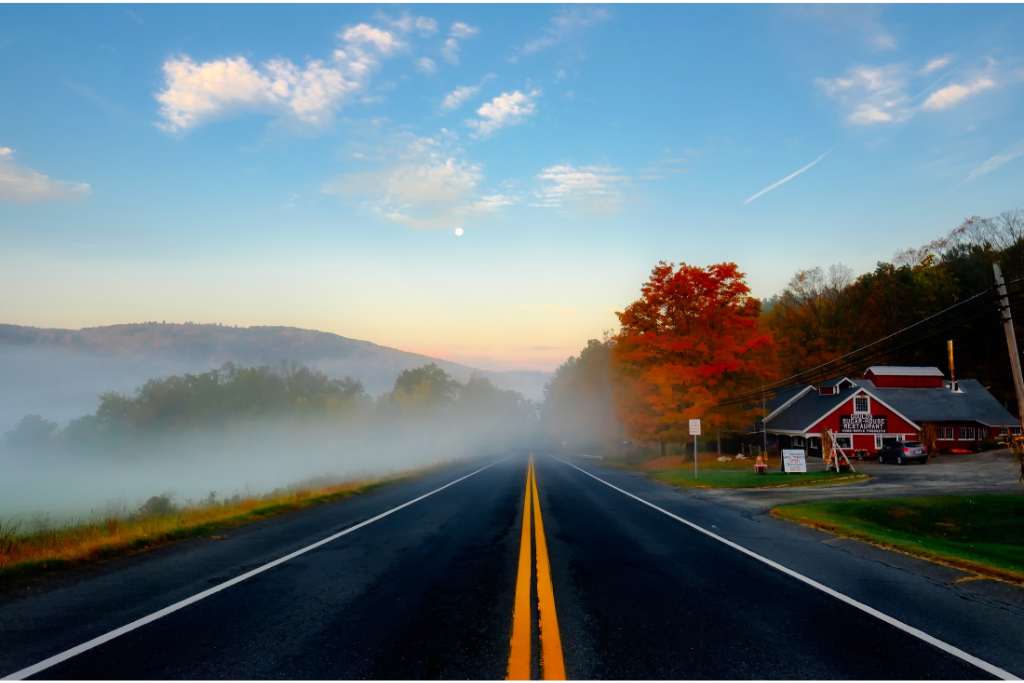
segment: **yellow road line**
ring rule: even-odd
[[[537,587],[541,652],[541,669],[544,680],[565,680],[566,676],[549,562],[548,552],[544,530],[532,456],[530,462],[530,473],[528,479],[532,486],[536,551]]]
[[[524,499],[521,537],[513,613],[513,622],[507,673],[507,680],[529,680],[531,676],[531,594],[531,541],[530,537],[531,521],[531,498],[532,460],[527,470]]]

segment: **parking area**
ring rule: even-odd
[[[844,486],[756,489],[716,490],[713,495],[747,508],[767,509],[780,504],[821,499],[879,497],[994,492],[1007,493],[1020,492],[1024,495],[1024,486],[1018,481],[1019,466],[1011,451],[1003,449],[965,455],[938,455],[930,458],[927,464],[904,465],[884,464],[873,461],[854,461],[853,465],[858,471],[871,475],[869,480]],[[809,461],[808,468],[813,470],[817,464]]]

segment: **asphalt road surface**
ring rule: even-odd
[[[461,464],[338,503],[312,508],[230,531],[224,539],[191,541],[31,585],[0,589],[0,675],[42,678],[176,679],[181,678],[473,678],[538,677],[601,678],[714,678],[973,679],[1024,674],[1024,608],[1014,587],[983,596],[913,569],[918,565],[878,560],[829,543],[811,531],[771,519],[723,509],[693,496],[584,459],[566,461],[544,456],[514,455]]]

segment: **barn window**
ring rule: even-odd
[[[954,440],[954,431],[953,427],[949,426],[941,426],[938,431],[938,438],[942,440]]]
[[[800,436],[793,436],[791,442],[794,447],[804,447],[804,438]]]
[[[851,437],[847,436],[836,436],[836,442],[839,447],[844,449],[848,449],[852,448],[852,441]]]
[[[880,435],[875,435],[874,438],[874,445],[876,449],[880,449],[883,445],[883,437]]]
[[[854,413],[870,413],[870,401],[868,397],[863,395],[859,395],[854,398]]]
[[[975,440],[975,427],[960,427],[959,432],[959,440]]]

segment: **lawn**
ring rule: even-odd
[[[816,472],[786,474],[781,472],[779,459],[774,457],[768,459],[768,473],[756,474],[753,470],[753,459],[719,461],[716,453],[701,453],[698,478],[694,478],[692,460],[678,456],[670,456],[648,460],[634,466],[658,480],[676,486],[688,488],[766,488],[817,485],[841,485],[866,480],[868,475],[856,473]]]
[[[855,473],[815,472],[786,474],[776,471],[758,475],[751,470],[708,469],[700,472],[696,479],[691,466],[687,468],[654,471],[651,476],[656,479],[677,486],[689,488],[749,488],[786,487],[816,485],[845,484],[866,480],[868,475]]]
[[[893,548],[981,573],[1024,582],[1024,494],[987,494],[979,495],[915,497],[811,502],[780,506],[771,511],[775,516]]]

